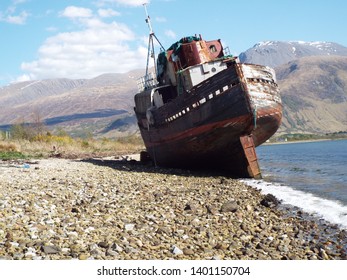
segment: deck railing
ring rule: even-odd
[[[137,83],[139,92],[141,92],[145,90],[151,89],[157,86],[158,85],[158,81],[157,81],[155,73],[152,72],[138,79]]]

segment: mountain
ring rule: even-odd
[[[133,115],[133,97],[137,90],[137,79],[143,75],[144,70],[135,70],[125,74],[105,74],[92,79],[82,79],[78,80],[62,79],[55,79],[24,82],[13,84],[0,88],[0,127],[5,127],[12,124],[20,122],[32,122],[34,118],[44,120],[46,124],[52,128],[62,127],[69,132],[73,132],[79,134],[86,132],[96,134],[100,133],[108,127],[112,127],[115,132],[119,128],[111,124],[114,122],[127,125],[128,130],[133,131],[137,129],[136,122],[132,125],[127,122],[119,122],[119,119],[127,119]],[[107,135],[112,135],[110,128]],[[124,128],[119,130],[124,132]]]
[[[275,69],[283,103],[283,118],[282,125],[279,130],[279,133],[292,133],[296,132],[307,133],[326,133],[343,131],[347,131],[347,48],[341,45],[330,42],[304,42],[300,41],[294,42],[269,41],[265,42],[261,42],[239,55],[240,62],[260,64],[269,66]]]
[[[43,120],[52,131],[61,128],[74,136],[90,135],[106,137],[113,137],[138,131],[133,109],[134,103],[133,98],[137,90],[137,79],[144,75],[144,70],[135,70],[124,74],[105,74],[92,79],[55,79],[25,82],[13,84],[0,88],[0,130],[19,122],[31,122],[38,119]],[[283,103],[283,121],[278,133],[292,133],[296,132],[311,133],[322,133],[347,131],[347,48],[334,43],[316,42],[285,42],[273,41],[259,43],[239,56],[241,61],[251,63],[258,63],[275,67],[277,77]]]
[[[347,131],[347,57],[339,56],[307,56],[287,63],[276,68],[276,72],[279,86],[284,107],[284,113],[282,125],[279,132],[304,132],[321,133]]]
[[[347,47],[345,47],[336,43],[328,42],[309,42],[295,41],[291,42],[273,41],[268,41],[264,42],[261,42],[255,45],[251,48],[244,52],[239,55],[239,58],[241,62],[258,64],[265,65],[272,67],[276,67],[297,59],[304,57],[311,56],[347,56]]]

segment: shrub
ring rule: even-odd
[[[27,140],[31,140],[34,136],[34,131],[28,125],[23,123],[19,123],[12,126],[10,131],[11,135],[12,138],[18,140],[23,139]]]
[[[0,143],[0,152],[13,152],[18,151],[18,150],[15,144],[11,143]]]
[[[69,136],[67,135],[63,136],[53,135],[50,133],[46,133],[46,135],[39,135],[35,136],[32,140],[41,142],[57,144],[62,145],[67,145],[72,144],[74,140]]]

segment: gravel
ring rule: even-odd
[[[65,159],[46,159],[28,162],[12,161],[0,161],[0,259],[32,259],[39,260],[78,259],[82,260],[91,259],[135,260],[148,259],[290,259],[346,259],[347,233],[336,226],[323,221],[318,221],[298,210],[281,207],[274,198],[265,197],[259,191],[244,184],[237,180],[215,174],[204,174],[185,170],[156,168],[127,158],[119,159],[110,158],[106,159],[73,160]]]

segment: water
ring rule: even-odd
[[[343,228],[347,228],[347,140],[338,140],[334,141],[327,141],[304,143],[295,143],[275,145],[265,145],[257,148],[257,153],[264,180],[245,180],[246,183],[262,190],[263,193],[271,193],[280,199],[285,203],[299,207],[308,212],[313,213],[333,223],[339,224]]]

